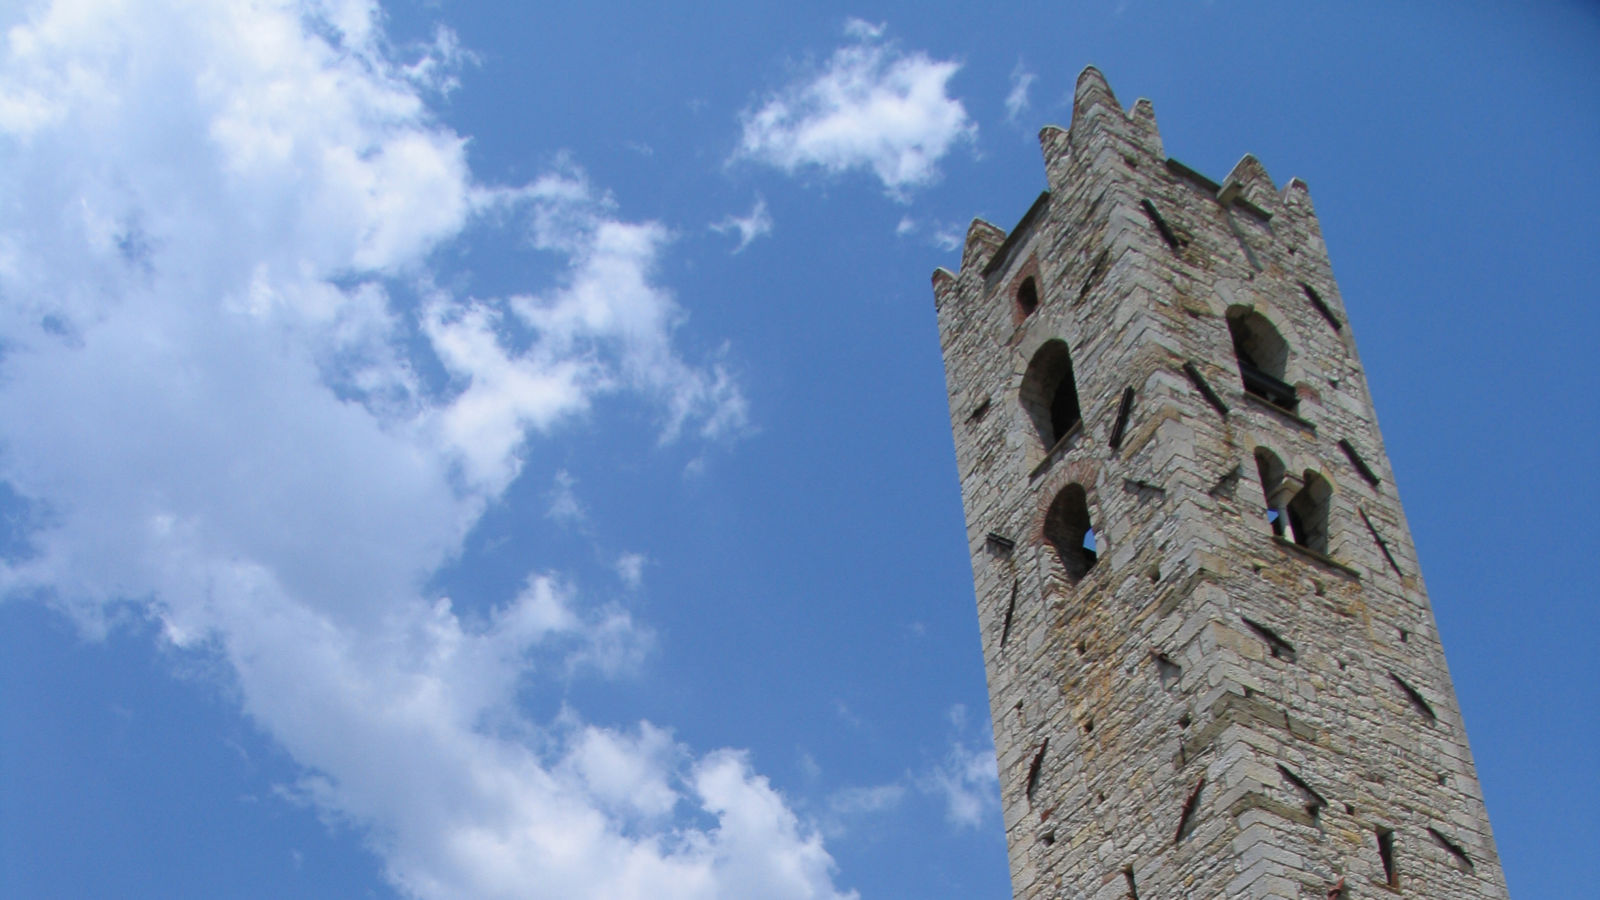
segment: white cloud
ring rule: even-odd
[[[0,11],[0,193],[9,203],[0,231],[0,477],[42,511],[29,555],[0,563],[4,596],[42,594],[93,631],[127,608],[158,621],[174,646],[227,669],[245,713],[295,758],[305,775],[290,792],[331,818],[359,826],[400,891],[419,898],[530,896],[578,898],[840,897],[821,841],[737,752],[697,754],[651,723],[607,730],[570,710],[551,722],[529,720],[517,697],[566,679],[636,668],[652,643],[649,630],[620,609],[595,607],[552,574],[534,574],[515,598],[490,609],[425,595],[422,585],[460,552],[465,534],[522,468],[524,444],[589,413],[597,396],[624,390],[653,402],[664,440],[689,430],[708,439],[739,431],[745,408],[734,377],[719,364],[686,361],[674,340],[685,314],[654,274],[672,235],[662,224],[621,219],[612,200],[568,166],[516,190],[475,183],[459,137],[430,116],[422,93],[445,90],[462,55],[446,37],[407,62],[392,58],[370,0],[273,0],[241,5],[149,0],[100,5],[62,0]],[[460,299],[433,285],[427,259],[483,212],[529,217],[533,246],[561,264],[556,284],[517,297]],[[394,298],[413,289],[426,297],[418,308]],[[431,383],[435,359],[450,383]]]
[[[974,828],[981,826],[991,813],[999,811],[998,773],[993,745],[970,747],[958,741],[953,743],[943,761],[919,779],[919,784],[925,791],[941,798],[945,804],[947,821],[956,826]]]
[[[959,226],[946,223],[941,223],[932,219],[920,220],[910,216],[903,216],[897,224],[895,231],[896,237],[907,238],[922,235],[925,243],[947,252],[960,248],[965,240]]]
[[[841,815],[853,815],[888,811],[898,806],[905,794],[905,785],[895,783],[866,787],[853,787],[840,790],[829,797],[828,804],[831,811]]]
[[[632,552],[624,552],[616,559],[615,568],[624,585],[631,589],[637,589],[642,585],[643,571],[648,560],[643,554]]]
[[[1020,59],[1011,73],[1011,89],[1005,101],[1008,122],[1015,123],[1029,107],[1029,90],[1037,78],[1036,74],[1026,70]]]
[[[732,252],[738,254],[757,238],[768,234],[772,231],[774,223],[767,209],[764,199],[758,196],[750,213],[742,217],[730,215],[710,226],[712,230],[718,233],[738,233],[738,243]]]
[[[576,480],[566,469],[557,470],[553,479],[553,485],[548,495],[549,501],[546,514],[550,519],[569,526],[583,523],[587,516],[586,512],[576,493]]]
[[[742,115],[743,132],[737,155],[769,164],[791,173],[812,165],[834,174],[860,168],[870,170],[892,195],[903,197],[910,189],[932,182],[938,175],[937,163],[956,143],[974,140],[977,130],[960,101],[947,96],[948,80],[960,69],[959,63],[933,60],[923,53],[904,53],[882,39],[884,28],[852,19],[845,28],[851,42],[836,50],[821,71],[786,87]]]

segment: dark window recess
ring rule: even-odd
[[[1157,670],[1158,678],[1164,689],[1169,689],[1181,680],[1182,667],[1164,653],[1152,653]]]
[[[1064,568],[1069,582],[1076,583],[1090,571],[1097,561],[1097,553],[1094,547],[1094,533],[1088,510],[1085,489],[1077,484],[1068,484],[1054,499],[1046,515],[1043,532],[1045,537],[1053,546]]]
[[[1305,796],[1307,812],[1315,819],[1319,814],[1321,809],[1325,808],[1329,805],[1326,799],[1306,782],[1285,766],[1278,763],[1278,770],[1289,782]]]
[[[1299,283],[1307,298],[1314,307],[1331,326],[1335,331],[1342,330],[1342,324],[1332,310],[1314,289],[1303,281]]]
[[[1129,385],[1123,392],[1114,426],[1110,437],[1109,444],[1112,449],[1119,449],[1131,414],[1135,393],[1133,388]]]
[[[1267,644],[1272,657],[1292,663],[1296,661],[1296,653],[1295,648],[1270,628],[1247,617],[1241,617],[1242,622]]]
[[[1421,693],[1397,675],[1390,671],[1390,676],[1397,686],[1401,688],[1415,708],[1431,721],[1436,721],[1437,717],[1434,710]]]
[[[1381,479],[1372,470],[1349,441],[1345,439],[1340,439],[1337,444],[1363,479],[1367,481],[1371,486],[1376,487],[1381,483]]]
[[[1077,300],[1080,304],[1085,299],[1093,288],[1099,281],[1105,273],[1109,259],[1109,251],[1103,249],[1094,262],[1081,287]]]
[[[1079,421],[1081,416],[1069,351],[1065,343],[1059,340],[1050,340],[1040,347],[1029,364],[1020,393],[1020,399],[1047,451],[1064,438]]]
[[[1031,315],[1037,308],[1039,304],[1039,296],[1035,279],[1030,276],[1023,281],[1016,294],[1016,302],[1021,319]]]
[[[1463,847],[1452,841],[1438,830],[1430,826],[1427,829],[1437,842],[1455,857],[1465,870],[1472,871],[1476,868]]]
[[[1404,577],[1386,542],[1380,535],[1365,509],[1360,509],[1360,514],[1369,532],[1385,558],[1397,576]]]
[[[1298,399],[1294,387],[1283,380],[1286,370],[1288,355],[1288,346],[1276,329],[1263,315],[1247,309],[1237,308],[1230,311],[1227,320],[1235,353],[1245,390],[1289,412],[1296,412]]]
[[[1123,479],[1124,490],[1132,494],[1144,496],[1150,494],[1162,495],[1166,493],[1163,487],[1141,479]]]
[[[1227,415],[1228,407],[1216,393],[1203,376],[1193,362],[1186,362],[1183,367],[1184,372],[1191,382],[1207,401],[1211,405],[1222,415]]]
[[[1027,799],[1031,802],[1034,793],[1039,779],[1045,754],[1048,746],[1048,737],[1046,737],[1040,745],[1030,765],[1027,778],[1025,792]]]
[[[1122,871],[1128,888],[1127,900],[1139,900],[1139,895],[1132,865],[1128,865],[1123,867]]]
[[[1267,449],[1258,447],[1254,453],[1266,503],[1265,515],[1274,535],[1281,537],[1285,535],[1287,528],[1287,519],[1284,508],[1286,504],[1284,484],[1284,466],[1277,456]]]
[[[991,407],[991,402],[990,398],[986,397],[973,409],[968,418],[969,422],[977,422],[982,420]]]
[[[1150,200],[1146,199],[1141,201],[1141,206],[1147,216],[1159,232],[1161,236],[1171,249],[1178,252],[1185,244],[1175,233]]]
[[[1241,359],[1240,368],[1243,382],[1247,392],[1257,395],[1286,410],[1294,411],[1297,405],[1297,396],[1293,387],[1249,363]]]
[[[1288,503],[1286,510],[1294,542],[1299,545],[1323,554],[1329,553],[1328,517],[1331,494],[1331,488],[1324,478],[1309,470],[1303,473],[1303,486]]]
[[[995,532],[991,531],[986,535],[986,544],[998,553],[1009,555],[1014,548],[1015,544],[1013,540]]]
[[[1243,471],[1242,466],[1237,465],[1222,475],[1218,480],[1208,491],[1209,495],[1215,497],[1231,492],[1242,476]]]
[[[1020,583],[1019,579],[1014,579],[1008,603],[1004,617],[1000,646],[1004,647],[1011,629]]]
[[[1174,844],[1181,842],[1195,828],[1194,814],[1197,808],[1205,782],[1203,775],[1193,788],[1183,806],[1174,838]]]
[[[1380,859],[1383,867],[1387,886],[1394,888],[1399,888],[1399,873],[1395,857],[1394,838],[1394,832],[1389,829],[1379,827],[1375,829]]]

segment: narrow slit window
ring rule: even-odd
[[[1392,888],[1399,888],[1399,873],[1395,857],[1394,832],[1390,829],[1379,827],[1375,829],[1380,859],[1384,872],[1386,884]]]
[[[1025,788],[1026,797],[1031,801],[1039,779],[1045,754],[1048,747],[1049,740],[1047,736],[1040,744],[1030,765]]]
[[[1024,376],[1020,399],[1046,449],[1052,448],[1082,420],[1070,354],[1064,341],[1052,340],[1045,343],[1035,354]]]
[[[1330,325],[1336,331],[1342,330],[1342,324],[1337,317],[1315,289],[1305,282],[1300,282],[1303,291],[1308,300],[1318,312]]]
[[[1096,564],[1098,557],[1095,541],[1095,533],[1090,519],[1085,489],[1077,484],[1069,484],[1057,495],[1047,513],[1044,526],[1044,537],[1053,546],[1069,582],[1075,583],[1082,579]]]
[[[1132,409],[1135,393],[1133,387],[1129,386],[1124,390],[1120,402],[1118,412],[1109,442],[1110,447],[1115,450],[1120,448]]]
[[[1175,251],[1182,250],[1183,243],[1174,232],[1165,219],[1150,200],[1146,199],[1141,201],[1141,206],[1145,213],[1169,247]]]
[[[1284,381],[1288,358],[1288,345],[1271,322],[1255,311],[1240,307],[1229,310],[1227,320],[1234,349],[1245,391],[1289,412],[1295,412],[1298,400],[1295,388]]]

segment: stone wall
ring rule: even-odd
[[[982,220],[969,228],[959,274],[939,269],[933,278],[988,679],[1015,896],[1019,898],[1368,897],[1505,898],[1507,894],[1445,660],[1348,321],[1305,184],[1293,179],[1280,191],[1249,155],[1219,185],[1166,157],[1148,100],[1126,113],[1092,67],[1079,78],[1070,129],[1042,130],[1048,188],[1010,234]],[[1257,323],[1266,320],[1288,346],[1287,358],[1259,360],[1293,395],[1246,389],[1228,321]],[[1065,341],[1082,421],[1051,430],[1052,341]],[[1094,551],[1075,547],[1073,507],[1069,485],[1082,486]],[[1257,450],[1283,474],[1264,487]],[[1031,311],[1017,299],[1030,279],[1040,301]],[[1268,521],[1269,490],[1279,519]]]

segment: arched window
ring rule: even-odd
[[[1288,345],[1269,321],[1259,313],[1239,306],[1229,310],[1227,321],[1245,389],[1249,393],[1256,395],[1281,408],[1293,412],[1298,404],[1295,389],[1284,381],[1288,358]]]
[[[1069,484],[1058,493],[1047,512],[1043,529],[1044,537],[1054,548],[1070,582],[1075,583],[1092,569],[1098,558],[1094,543],[1095,537],[1091,522],[1084,488],[1077,484]]]
[[[1050,340],[1040,347],[1029,364],[1022,384],[1020,400],[1033,423],[1046,449],[1052,448],[1080,421],[1081,417],[1070,356],[1066,344],[1059,340]]]
[[[1031,315],[1037,308],[1040,302],[1036,280],[1030,276],[1023,281],[1016,293],[1017,317],[1019,321]]]
[[[1315,472],[1308,470],[1303,475],[1303,486],[1287,504],[1286,512],[1295,543],[1324,554],[1329,553],[1328,516],[1332,490],[1328,482]]]
[[[1289,497],[1284,481],[1285,467],[1278,457],[1268,449],[1257,447],[1254,454],[1265,499],[1265,516],[1271,527],[1274,534],[1281,537],[1287,533],[1287,523],[1285,510]]]
[[[1298,476],[1286,471],[1286,467],[1272,451],[1258,446],[1254,453],[1266,503],[1266,518],[1276,536],[1292,540],[1296,544],[1324,554],[1329,551],[1328,523],[1332,489],[1327,480],[1314,471],[1307,470]]]

